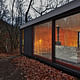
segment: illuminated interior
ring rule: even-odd
[[[22,30],[22,53],[24,53],[24,30]]]
[[[52,22],[50,22],[52,21],[41,24],[35,26],[34,29],[34,54],[37,55],[50,59],[52,58]]]
[[[80,66],[80,47],[79,49],[80,43],[80,39],[79,41],[80,37],[79,33],[80,31],[80,13],[70,16],[60,19],[56,20],[56,24],[55,27],[56,25],[55,35],[56,43],[55,50],[56,48],[55,52],[56,58],[61,60],[71,62],[69,63],[74,63],[76,65]]]
[[[56,20],[56,22],[55,27],[56,25],[55,32],[55,55],[56,59],[58,59],[62,61],[64,61],[75,64],[76,65],[80,66],[80,13],[73,15],[63,18]],[[41,56],[45,58],[52,59],[52,22],[51,21],[41,24],[39,24],[34,27],[34,54],[37,55]]]

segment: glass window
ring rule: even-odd
[[[52,58],[52,22],[50,22],[52,21],[41,24],[35,26],[34,29],[34,54],[37,55],[50,59]]]
[[[22,30],[22,53],[24,53],[24,30]]]
[[[55,33],[55,39],[56,43],[55,48],[55,56],[57,60],[58,58],[58,60],[66,62],[71,64],[72,66],[72,64],[78,66],[80,66],[80,48],[79,49],[78,44],[80,46],[80,32],[79,34],[80,28],[80,13],[73,15],[63,18],[56,20],[56,25],[54,26],[56,26],[55,30],[56,28]]]

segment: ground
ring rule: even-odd
[[[22,57],[14,58],[12,61],[12,63],[15,63],[16,67],[21,68],[19,69],[23,70],[24,74],[24,77],[28,80],[76,80],[78,79],[74,77],[64,73],[63,72],[58,70],[54,68],[39,62],[39,61],[34,60],[23,56]]]
[[[25,80],[22,74],[22,72],[19,68],[15,68],[17,67],[13,64],[11,62],[9,59],[1,59],[0,62],[0,80]]]
[[[6,58],[1,58],[0,61],[0,80],[76,80],[78,79],[74,77],[64,73],[63,72],[49,66],[39,62],[40,61],[38,61],[31,59],[28,58],[23,56],[18,56],[14,57],[6,57],[8,58],[4,57]]]

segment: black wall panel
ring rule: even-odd
[[[27,27],[29,28],[25,28],[24,31],[24,55],[27,56],[32,56],[32,27]]]
[[[20,52],[22,55],[22,32],[20,30]]]

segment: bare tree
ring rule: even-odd
[[[12,5],[12,25],[13,27],[13,23],[14,17],[13,18],[14,10],[13,11],[15,0],[13,0]]]
[[[10,42],[11,50],[12,52],[15,47],[15,43],[16,45],[15,41],[15,37],[16,29],[15,31],[16,27],[15,28],[13,22],[14,24],[14,6],[15,0],[13,0],[12,5],[12,16],[11,14],[12,20],[12,26],[10,27],[6,26],[6,29],[9,35]]]
[[[0,19],[4,19],[4,17],[8,18],[9,9],[8,11],[7,7],[9,6],[5,5],[6,1],[6,0],[5,1],[1,0],[0,1]]]
[[[64,5],[70,2],[70,1],[74,1],[72,0],[37,0],[40,1],[40,6],[38,7],[33,6],[36,4],[35,1],[36,0],[32,0],[35,2],[32,4],[31,3],[31,8],[34,12],[36,15],[38,13],[39,16],[43,16],[42,15],[47,13],[51,11],[51,10],[55,10],[54,9]]]
[[[26,12],[25,20],[27,23],[28,20],[27,19],[28,13],[30,9],[31,4],[33,0],[30,0],[30,2],[28,8]]]

